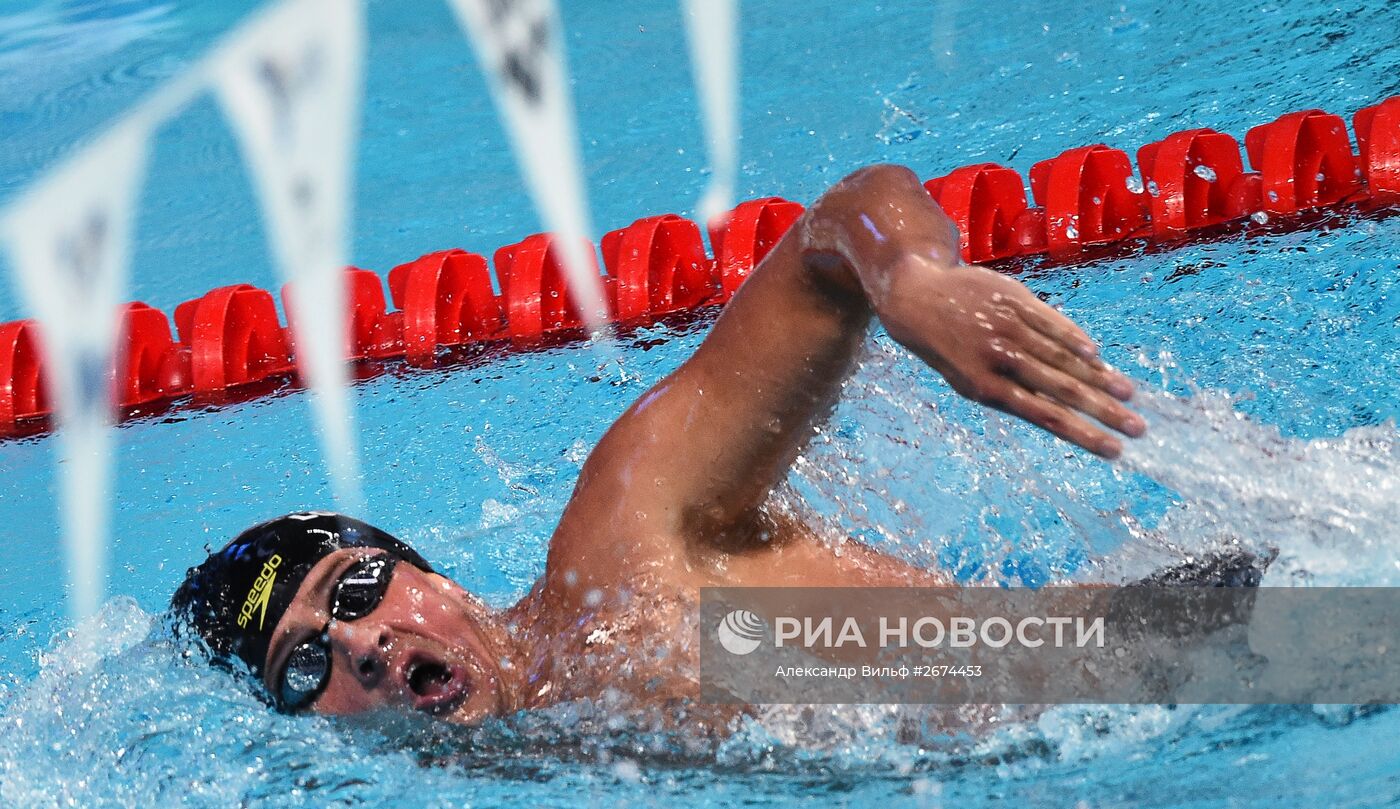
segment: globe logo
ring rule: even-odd
[[[746,610],[733,610],[726,615],[717,628],[717,636],[722,647],[732,654],[740,656],[750,654],[758,648],[765,633],[766,622],[753,612]]]

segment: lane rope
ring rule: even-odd
[[[1134,242],[1175,248],[1229,229],[1308,227],[1318,219],[1310,213],[1352,205],[1367,210],[1400,207],[1400,95],[1354,113],[1355,153],[1343,118],[1315,109],[1292,112],[1249,130],[1245,138],[1248,172],[1236,138],[1210,129],[1188,129],[1137,149],[1137,173],[1127,153],[1099,144],[1075,148],[1031,166],[1029,201],[1021,174],[991,162],[962,167],[923,184],[959,228],[963,260],[1013,272],[1024,259],[1042,256],[1055,265],[1073,266]],[[346,268],[349,359],[362,363],[433,367],[451,350],[486,341],[524,350],[582,334],[582,321],[570,303],[560,251],[549,234],[536,234],[496,250],[491,260],[502,294],[494,294],[487,258],[457,248],[430,253],[390,270],[386,300],[383,279],[367,269]],[[190,406],[205,407],[266,395],[298,374],[292,324],[280,323],[271,293],[245,283],[221,287],[175,307],[173,333],[167,313],[138,301],[125,305],[112,376],[114,401],[123,420]],[[708,231],[712,252],[707,252],[697,223],[674,214],[645,217],[601,239],[602,275],[611,321],[627,325],[726,302],[805,208],[776,196],[742,202]],[[0,324],[0,437],[32,435],[48,429],[49,406],[39,328],[33,319]],[[281,290],[285,312],[295,291],[290,285]],[[598,252],[590,242],[586,252],[597,266]]]

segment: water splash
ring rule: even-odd
[[[1112,468],[1074,451],[1024,424],[963,400],[883,335],[874,340],[832,419],[818,430],[774,504],[819,521],[825,538],[838,546],[851,537],[899,555],[916,564],[944,569],[963,582],[1039,585],[1076,576],[1092,556],[1108,555],[1134,539],[1128,513],[1156,514],[1163,496],[1141,480],[1117,480]]]
[[[917,96],[922,84],[916,74],[911,74],[892,91],[879,93],[883,108],[880,116],[881,126],[875,136],[884,145],[896,145],[910,142],[930,132],[928,125],[928,114],[923,110],[921,98]]]
[[[41,659],[42,672],[0,715],[0,798],[13,805],[148,803],[175,798],[201,806],[278,799],[310,804],[391,801],[409,788],[450,802],[491,802],[525,786],[543,803],[595,792],[704,789],[718,765],[732,785],[778,773],[791,777],[887,779],[952,799],[972,772],[978,789],[1067,777],[1092,761],[1096,773],[1142,758],[1205,751],[1221,736],[1254,752],[1279,720],[1270,708],[1172,708],[1160,706],[1062,706],[1039,712],[992,706],[785,706],[763,709],[724,739],[689,732],[683,716],[634,710],[616,699],[567,704],[497,722],[469,732],[376,715],[349,723],[273,714],[232,678],[152,629],[156,621],[127,598],[108,602],[93,622],[63,635]],[[1391,424],[1355,429],[1336,439],[1290,439],[1237,413],[1238,398],[1202,391],[1183,398],[1149,389],[1136,402],[1150,420],[1152,440],[1134,443],[1119,469],[1079,455],[1007,418],[983,415],[949,393],[883,338],[877,338],[833,420],[818,436],[774,506],[824,509],[834,543],[854,534],[912,559],[938,561],[962,542],[959,559],[985,554],[971,581],[1023,577],[1069,535],[1088,553],[1080,569],[1100,576],[1112,567],[1096,563],[1141,546],[1165,558],[1238,535],[1281,545],[1289,573],[1305,568],[1316,581],[1375,583],[1385,521],[1394,521],[1395,429]],[[543,467],[505,457],[487,439],[476,444],[477,457],[511,490],[533,498]],[[1324,727],[1351,725],[1365,712],[1303,709],[1294,717]],[[1172,487],[1156,516],[1138,502],[1146,474]],[[928,475],[930,457],[959,474]],[[1335,575],[1318,562],[1331,558],[1346,560]],[[201,772],[191,784],[189,761]]]
[[[1126,445],[1122,467],[1150,476],[1178,493],[1182,505],[1168,513],[1156,530],[1161,534],[1185,539],[1229,535],[1253,545],[1278,547],[1282,557],[1267,582],[1277,586],[1282,569],[1313,584],[1393,586],[1400,577],[1395,558],[1397,538],[1394,525],[1400,524],[1400,460],[1395,422],[1353,428],[1339,437],[1308,440],[1284,437],[1277,428],[1253,421],[1234,408],[1240,399],[1219,392],[1203,391],[1187,399],[1152,390],[1135,401],[1150,423],[1146,438]],[[1188,539],[1181,543],[1186,550],[1197,550]]]
[[[1297,579],[1314,584],[1388,586],[1400,573],[1393,560],[1400,514],[1400,457],[1394,422],[1354,428],[1340,436],[1307,440],[1283,436],[1277,428],[1252,420],[1235,407],[1245,398],[1201,389],[1184,398],[1149,386],[1134,401],[1150,424],[1146,438],[1127,442],[1123,459],[1112,467],[1074,451],[1022,423],[964,403],[884,339],[875,342],[831,422],[819,430],[775,504],[819,517],[828,541],[839,544],[852,536],[921,564],[942,566],[962,580],[1037,585],[1059,580],[1130,581],[1174,560],[1236,543],[1253,549],[1277,548],[1282,555],[1271,570],[1271,584]]]
[[[393,802],[402,785],[366,774],[398,770],[439,788],[451,779],[416,767],[416,755],[372,734],[352,734],[326,719],[286,717],[272,712],[229,673],[209,666],[198,652],[173,641],[158,626],[157,617],[141,610],[134,600],[122,597],[107,602],[92,619],[58,636],[43,657],[41,674],[0,715],[0,801],[9,806],[183,805],[218,806],[276,803],[284,805],[380,805]]]

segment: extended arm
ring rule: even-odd
[[[720,543],[743,539],[757,510],[834,402],[851,369],[872,317],[878,317],[892,336],[944,376],[960,394],[1021,417],[1106,458],[1118,455],[1120,442],[1090,419],[1130,436],[1142,433],[1143,421],[1123,405],[1133,391],[1128,379],[1104,366],[1086,334],[1015,281],[985,269],[959,265],[955,228],[907,169],[879,165],[855,173],[828,191],[789,231],[734,296],[697,352],[682,366],[646,393],[612,426],[588,459],[555,541],[588,536],[699,539]]]

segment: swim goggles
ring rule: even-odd
[[[329,621],[318,635],[298,645],[287,658],[274,696],[280,711],[294,713],[308,706],[319,697],[329,680],[331,668]],[[391,555],[378,555],[361,560],[347,569],[337,582],[331,604],[331,621],[354,621],[371,613],[382,601],[398,559]]]

